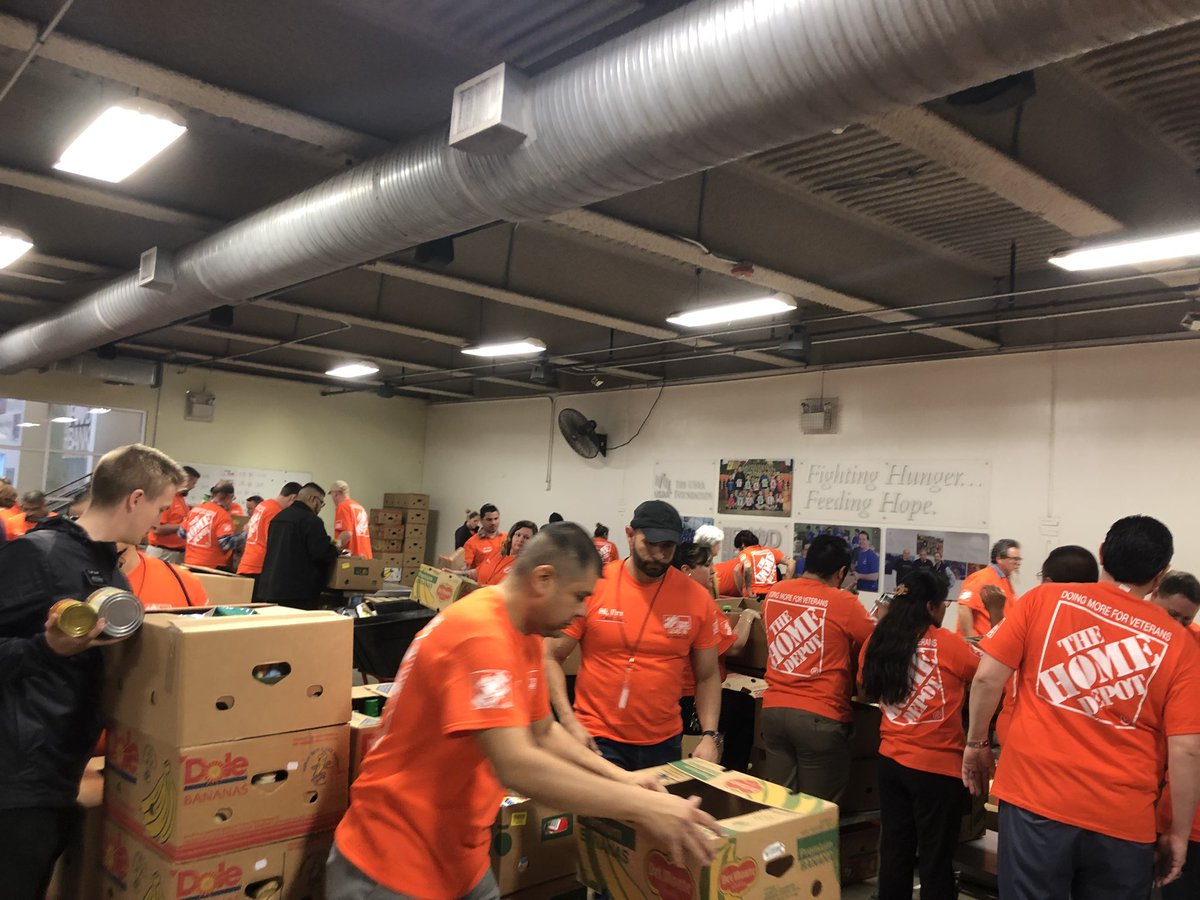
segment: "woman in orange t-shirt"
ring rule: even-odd
[[[616,544],[609,540],[609,528],[601,523],[596,523],[593,541],[604,565],[621,558]]]
[[[480,564],[476,579],[480,585],[492,585],[499,584],[512,566],[523,545],[538,532],[537,525],[530,520],[520,520],[511,526],[498,554],[492,554]]]
[[[930,569],[919,569],[908,575],[896,589],[887,614],[878,624],[861,652],[860,677],[865,695],[882,706],[879,787],[881,825],[878,900],[912,900],[914,858],[919,868],[922,900],[952,900],[958,896],[952,863],[966,795],[960,776],[965,739],[961,715],[965,692],[978,667],[979,657],[960,636],[940,627],[948,604],[948,581]]]

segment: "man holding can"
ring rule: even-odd
[[[159,450],[134,444],[104,454],[93,473],[91,507],[75,522],[63,516],[48,520],[31,533],[0,547],[0,862],[6,900],[42,900],[56,859],[66,844],[75,814],[75,802],[81,775],[102,731],[101,692],[105,665],[99,648],[114,641],[104,636],[103,618],[85,635],[74,637],[59,627],[58,614],[49,609],[61,599],[83,600],[102,587],[130,588],[118,566],[117,543],[137,544],[167,508],[185,480],[184,470]]]

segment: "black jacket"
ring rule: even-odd
[[[459,549],[478,531],[472,529],[464,523],[456,529],[455,536],[455,550]]]
[[[333,545],[322,521],[306,504],[296,501],[273,517],[268,529],[266,550],[256,596],[261,602],[272,602],[305,609],[317,609],[320,595],[329,580],[332,564],[339,554],[338,549]]]
[[[103,728],[101,698],[105,663],[100,649],[92,649],[71,657],[60,657],[48,648],[43,628],[51,604],[62,598],[84,599],[100,586],[111,585],[128,589],[128,583],[119,570],[115,544],[94,542],[81,527],[63,516],[47,520],[25,536],[0,546],[0,809],[71,806],[75,802],[82,773]]]

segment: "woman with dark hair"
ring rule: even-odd
[[[500,583],[515,561],[523,545],[538,532],[538,527],[533,521],[521,520],[511,526],[498,554],[492,554],[481,563],[477,575],[477,582],[481,585],[495,585]]]
[[[619,551],[616,544],[609,540],[609,528],[601,523],[596,523],[593,541],[604,565],[614,561],[620,558]]]
[[[965,740],[961,714],[966,690],[978,668],[979,658],[962,637],[941,627],[948,603],[948,581],[932,569],[917,569],[907,576],[893,594],[888,615],[879,622],[861,654],[860,679],[866,698],[879,702],[882,709],[879,784],[881,826],[878,900],[912,900],[914,859],[920,872],[921,900],[952,900],[958,896],[952,862],[966,795],[961,776]]]
[[[471,537],[479,530],[480,524],[480,513],[476,510],[467,510],[465,514],[465,519],[463,524],[458,527],[455,533],[455,550],[462,548]]]

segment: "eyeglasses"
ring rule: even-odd
[[[1018,556],[1007,556],[1003,558],[1009,561],[1019,562],[1018,563],[1023,561],[1022,557]]]

